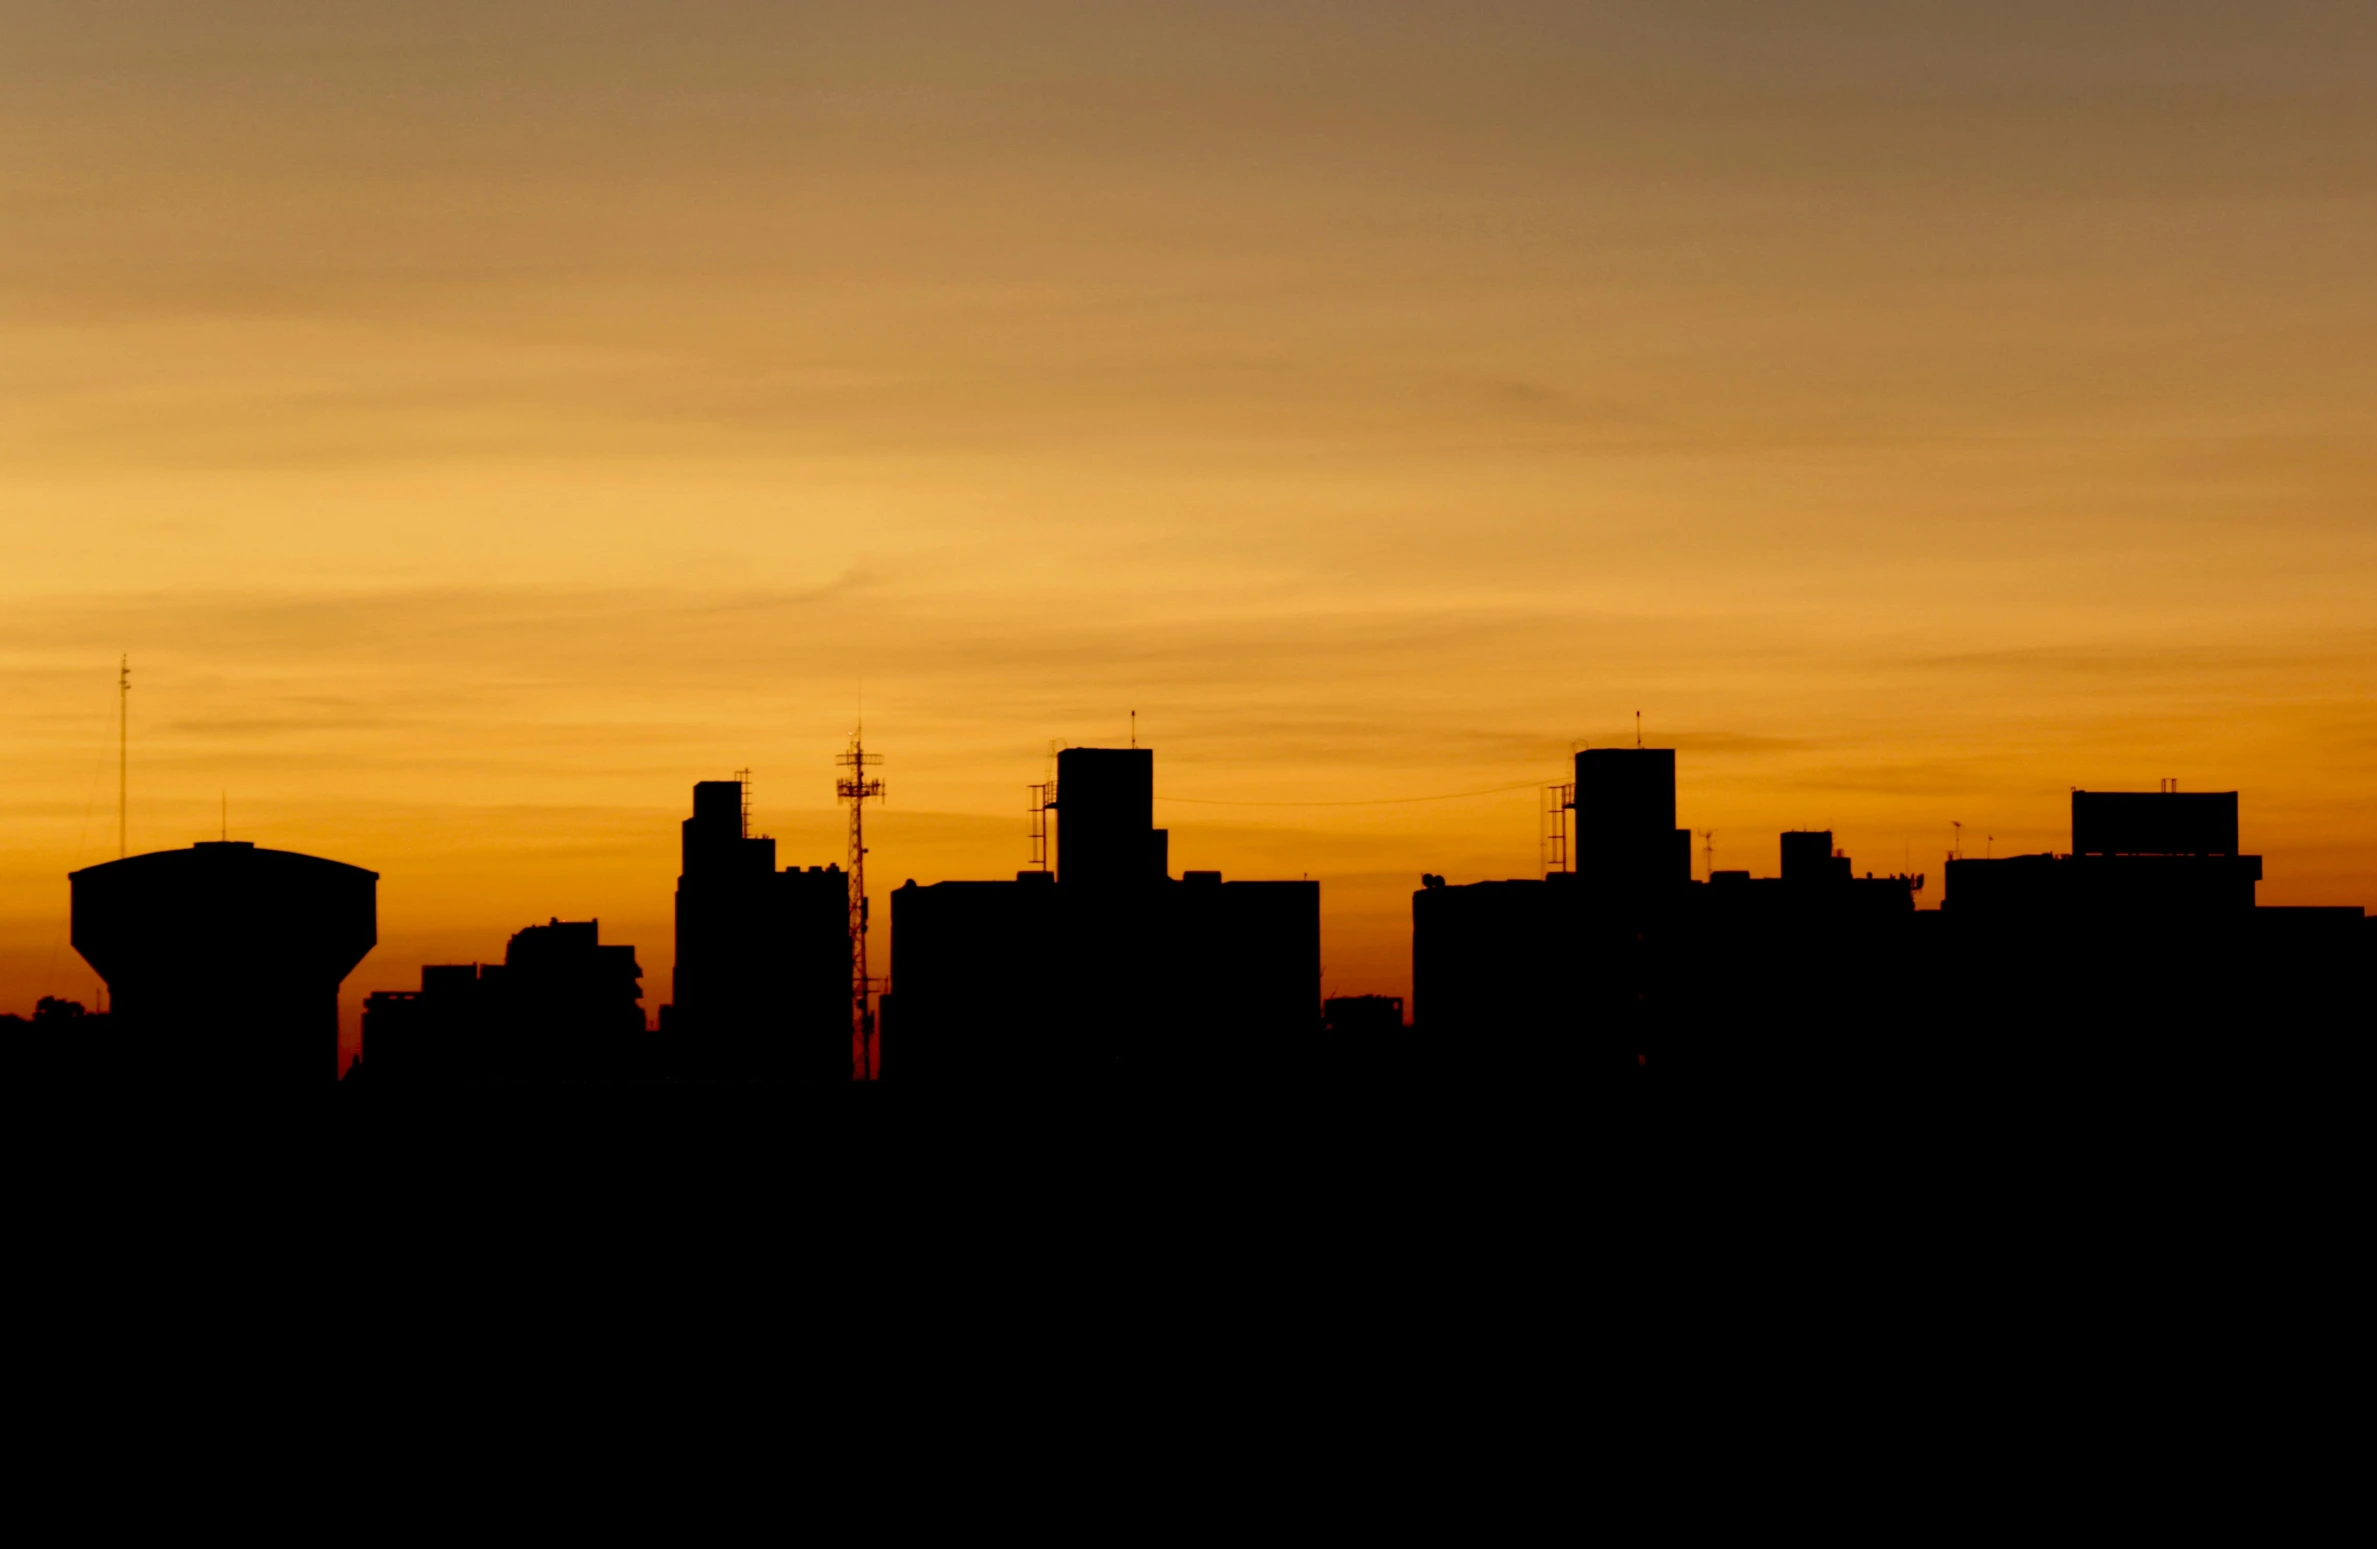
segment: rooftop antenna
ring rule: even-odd
[[[1054,802],[1055,784],[1053,780],[1027,785],[1027,811],[1029,815],[1030,869],[1039,872],[1048,872],[1050,864],[1048,819],[1047,815]]]
[[[1043,782],[1028,785],[1028,811],[1030,815],[1031,869],[1044,873],[1050,869],[1048,814],[1056,805],[1058,792],[1053,763],[1058,750],[1056,740],[1051,738]]]
[[[1703,831],[1701,836],[1704,842],[1704,868],[1706,872],[1706,880],[1713,881],[1713,830]]]
[[[865,802],[884,798],[884,781],[866,776],[866,769],[882,762],[881,756],[863,751],[863,722],[854,732],[847,750],[836,760],[848,773],[837,780],[837,797],[850,805],[848,925],[853,1017],[853,1079],[872,1081],[876,1076],[875,1024],[867,951],[869,907],[865,889],[863,815]]]
[[[733,778],[740,788],[740,837],[746,839],[751,838],[751,822],[752,800],[751,793],[752,771],[749,767],[735,770]]]
[[[1569,839],[1569,814],[1575,807],[1575,787],[1573,782],[1549,784],[1544,789],[1543,819],[1539,824],[1539,857],[1546,874],[1573,870]]]
[[[1136,712],[1134,708],[1130,713],[1130,746],[1134,751],[1137,747],[1136,734]]]
[[[128,653],[120,661],[119,680],[119,859],[128,855],[128,798],[128,698],[129,686]]]
[[[1641,749],[1643,745],[1641,723],[1641,711],[1635,711],[1636,726],[1636,749]]]
[[[1962,855],[1961,846],[1961,821],[1952,820],[1952,828],[1954,832],[1954,844],[1949,856],[1954,859],[1961,859]]]

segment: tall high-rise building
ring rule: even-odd
[[[662,1014],[672,1070],[682,1078],[704,1080],[793,1080],[808,1084],[847,1084],[853,1072],[847,877],[839,866],[776,869],[775,840],[750,834],[743,782],[710,780],[694,785],[692,815],[682,824],[682,868],[676,894],[676,952],[672,1003]]]

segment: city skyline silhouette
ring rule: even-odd
[[[645,1017],[673,1004],[689,792],[751,769],[752,830],[801,867],[852,865],[833,764],[860,723],[891,779],[864,839],[884,962],[899,889],[1012,878],[1057,746],[1161,750],[1152,806],[1173,873],[1319,885],[1322,997],[1417,1005],[1410,894],[1422,874],[1459,886],[1539,877],[1578,744],[1671,748],[1693,868],[1780,877],[1783,833],[1824,834],[1864,872],[1926,874],[1916,914],[1934,913],[1951,848],[1986,861],[2071,846],[2070,793],[2236,792],[2263,905],[2348,908],[2377,898],[2377,413],[2376,11],[2330,3],[1776,6],[1752,0],[1100,6],[1042,0],[416,5],[121,3],[0,7],[0,424],[0,1014],[100,997],[70,939],[71,875],[118,856],[237,841],[377,872],[377,941],[342,984],[340,1046],[353,1057],[368,995],[422,994],[421,967],[500,967],[521,930],[588,923],[637,954]]]
[[[1694,865],[1693,828],[1678,825],[1676,752],[1637,743],[1575,752],[1570,779],[1546,790],[1556,836],[1536,877],[1464,880],[1424,872],[1410,896],[1412,997],[1325,991],[1321,884],[1172,869],[1167,831],[1156,827],[1153,749],[1066,747],[1033,793],[1029,862],[1009,879],[903,881],[888,897],[888,974],[874,976],[858,943],[873,903],[837,865],[779,865],[775,839],[752,832],[747,780],[696,782],[682,832],[671,999],[646,1011],[639,949],[558,915],[513,933],[499,963],[422,964],[417,987],[365,995],[357,1053],[339,1036],[340,983],[377,943],[377,873],[226,838],[104,862],[73,874],[72,944],[109,986],[103,1011],[49,997],[5,1026],[23,1079],[173,1085],[345,1085],[390,1093],[475,1085],[762,1084],[816,1091],[873,1083],[942,1094],[1105,1087],[1180,1095],[1425,1085],[1465,1069],[1495,1085],[1647,1079],[1652,1070],[1727,1081],[1840,1068],[1845,1079],[1951,1069],[1993,1082],[2030,1062],[2164,1062],[2209,1071],[2257,1027],[2315,1031],[2365,1018],[2377,925],[2362,908],[2262,905],[2263,857],[2244,850],[2239,792],[2070,792],[2070,846],[2059,852],[1944,856],[1937,910],[1917,910],[1927,874],[1860,872],[1829,830],[1781,832],[1779,875]],[[1925,1027],[1877,1026],[1862,1006],[1905,1004],[1954,984]]]

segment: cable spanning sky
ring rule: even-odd
[[[1863,870],[1936,869],[1955,822],[1998,853],[2063,845],[2069,788],[2239,788],[2269,902],[2377,902],[2377,9],[2324,3],[1245,3],[14,3],[0,32],[0,1010],[92,987],[63,938],[67,868],[114,854],[115,661],[133,658],[130,844],[138,851],[229,833],[382,871],[381,942],[348,991],[413,984],[421,961],[497,958],[510,931],[559,914],[641,948],[649,1007],[666,998],[676,833],[693,781],[754,769],[756,817],[794,864],[840,858],[832,760],[862,708],[889,785],[871,876],[1007,876],[1026,861],[1024,793],[1060,742],[1153,745],[1175,866],[1322,879],[1329,991],[1407,993],[1408,894],[1423,869],[1464,880],[1535,872],[1538,795],[1579,739],[1677,746],[1683,822],[1714,833],[1716,864],[1772,872],[1781,828],[1829,825]]]

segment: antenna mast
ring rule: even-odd
[[[1041,872],[1049,871],[1051,864],[1049,840],[1048,813],[1055,808],[1058,794],[1054,773],[1054,762],[1057,746],[1053,738],[1050,744],[1050,759],[1045,782],[1027,785],[1030,820],[1031,869]]]
[[[881,756],[863,751],[863,726],[854,732],[848,748],[836,761],[848,772],[837,781],[837,797],[850,805],[848,930],[850,950],[853,1017],[854,1080],[874,1080],[876,1071],[875,1026],[867,952],[869,909],[865,885],[864,858],[867,852],[863,831],[864,803],[884,798],[884,781],[866,776],[866,769],[882,762]]]
[[[1573,868],[1569,842],[1569,814],[1575,805],[1575,787],[1572,781],[1544,786],[1542,818],[1539,828],[1539,859],[1544,874],[1567,872]]]
[[[1030,822],[1031,870],[1045,872],[1050,869],[1049,838],[1047,814],[1055,804],[1056,789],[1055,781],[1027,785]]]
[[[128,698],[129,686],[128,653],[120,661],[119,682],[119,859],[128,855]]]

